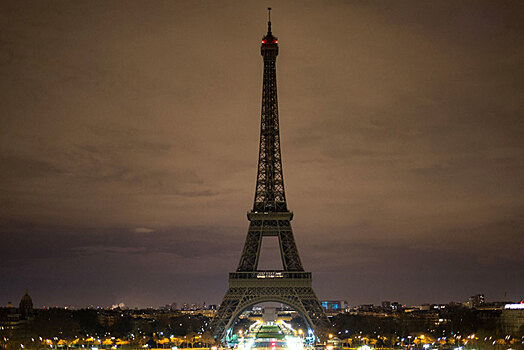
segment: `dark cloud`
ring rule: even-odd
[[[141,306],[190,301],[218,302],[227,284],[227,272],[235,270],[247,229],[245,214],[252,204],[258,147],[262,65],[258,43],[265,30],[266,5],[254,3],[125,2],[86,1],[57,3],[2,2],[0,6],[0,241],[0,279],[6,287],[0,293],[0,303],[15,300],[29,287],[37,304],[109,304],[122,301]],[[465,1],[407,1],[371,2],[286,2],[274,7],[273,29],[281,44],[278,62],[279,104],[286,190],[290,208],[295,212],[294,229],[305,266],[315,273],[315,284],[320,298],[344,298],[355,304],[393,298],[405,303],[458,300],[483,291],[489,300],[522,298],[522,247],[524,200],[524,154],[522,113],[524,97],[524,12],[519,2]],[[273,251],[265,261],[279,258]]]
[[[0,252],[6,262],[23,260],[28,261],[38,259],[51,259],[55,257],[68,258],[97,254],[127,252],[132,253],[149,254],[162,253],[184,258],[193,258],[198,259],[214,254],[217,258],[231,253],[231,246],[241,246],[231,235],[223,232],[224,228],[200,228],[196,225],[191,228],[174,228],[158,230],[146,228],[120,229],[107,229],[64,227],[53,227],[40,224],[25,224],[10,222],[4,222],[1,232],[4,239]],[[214,236],[215,240],[210,240],[209,236]]]
[[[5,180],[11,179],[36,178],[48,176],[59,171],[53,164],[52,164],[42,160],[29,157],[14,155],[5,155],[0,158],[0,162],[2,165],[4,170],[0,176]]]

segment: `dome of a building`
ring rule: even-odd
[[[32,299],[29,295],[27,289],[26,292],[22,298],[19,304],[19,309],[22,314],[27,314],[33,311],[33,304]]]

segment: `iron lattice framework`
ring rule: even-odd
[[[283,178],[280,143],[276,74],[276,58],[278,54],[278,40],[271,33],[271,21],[268,21],[268,34],[263,38],[261,48],[264,64],[260,141],[256,188],[253,208],[247,215],[250,222],[248,233],[237,270],[229,275],[229,288],[211,324],[216,339],[224,339],[236,319],[247,308],[258,303],[270,301],[282,302],[294,308],[301,314],[313,330],[330,324],[312,288],[311,272],[304,272],[293,235],[291,225],[293,214],[287,207]],[[266,271],[257,269],[263,236],[278,236],[283,267],[283,271]]]

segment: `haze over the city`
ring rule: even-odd
[[[392,300],[407,304],[465,301],[471,295],[484,293],[487,300],[520,300],[524,293],[524,119],[524,5],[516,1],[412,1],[386,2],[332,1],[328,2],[152,1],[1,2],[0,7],[0,204],[0,303],[17,302],[28,288],[35,305],[109,305],[123,302],[130,307],[156,306],[173,302],[219,303],[227,287],[227,273],[236,269],[248,227],[246,213],[253,205],[258,150],[262,78],[261,39],[266,32],[267,6],[272,6],[272,29],[280,44],[277,69],[284,180],[289,208],[294,212],[293,230],[305,270],[313,272],[314,288],[320,299],[346,300],[352,305]],[[276,249],[262,251],[262,269],[280,259]]]

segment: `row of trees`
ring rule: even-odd
[[[95,342],[102,347],[104,342],[108,345],[117,342],[141,343],[158,346],[188,348],[206,346],[214,342],[207,330],[210,319],[201,315],[187,315],[170,312],[147,311],[137,312],[133,311],[79,310],[49,309],[51,310],[39,310],[32,321],[13,330],[0,330],[0,338],[9,339],[10,344],[36,344],[50,340],[54,346],[58,341],[75,342]],[[346,346],[353,345],[370,344],[379,347],[392,347],[403,338],[415,341],[414,336],[424,334],[433,341],[451,341],[457,335],[468,336],[475,333],[476,338],[469,341],[489,339],[495,345],[502,342],[511,342],[501,330],[498,321],[499,314],[467,309],[443,310],[438,314],[431,312],[398,313],[387,317],[368,315],[340,314],[332,318],[333,326],[322,330],[318,333],[324,341],[326,335],[330,333],[343,340]],[[306,329],[306,324],[300,317],[292,321],[296,329]],[[246,319],[240,319],[236,325],[237,329],[246,328],[250,322]]]
[[[483,311],[460,308],[460,309],[440,311],[438,313],[434,312],[426,312],[401,313],[390,315],[387,317],[378,317],[374,315],[369,315],[339,314],[332,319],[334,326],[334,331],[342,337],[346,337],[349,334],[392,334],[406,337],[415,333],[424,333],[433,334],[439,336],[449,336],[455,334],[480,334],[491,336],[506,337],[499,321],[500,315],[500,311],[496,310],[487,312]]]
[[[26,328],[28,335],[48,338],[57,337],[69,337],[82,336],[87,334],[95,336],[103,336],[110,334],[115,337],[125,337],[131,334],[143,333],[147,334],[160,333],[178,336],[185,336],[191,333],[202,333],[207,327],[209,319],[201,315],[188,315],[168,313],[164,314],[147,315],[134,314],[130,312],[87,310],[75,310],[51,309],[49,310],[40,310],[33,321],[28,324]]]
[[[42,347],[73,347],[77,344],[84,345],[95,345],[100,348],[116,345],[143,346],[148,342],[166,345],[176,346],[180,348],[189,348],[207,345],[211,343],[212,338],[206,331],[209,319],[201,315],[186,315],[174,313],[125,311],[89,310],[46,309],[48,310],[38,310],[33,319],[26,323],[17,325],[13,327],[4,327],[0,329],[0,349],[5,348],[21,349],[21,343],[26,348],[36,349]]]

